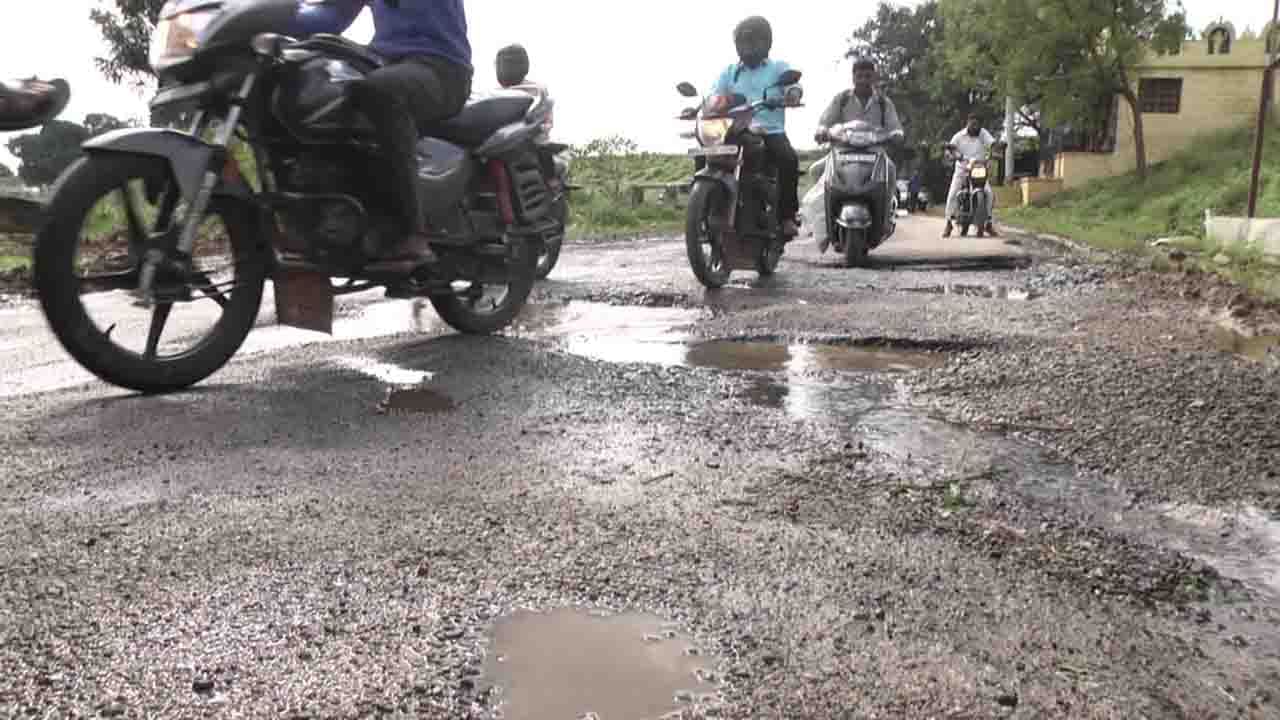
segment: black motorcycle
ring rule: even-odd
[[[778,189],[776,170],[768,160],[763,134],[752,122],[755,113],[763,108],[799,107],[803,92],[798,85],[802,73],[789,69],[760,99],[752,101],[740,94],[711,96],[698,108],[687,108],[679,119],[697,121],[692,135],[700,146],[689,151],[700,167],[695,174],[687,208],[686,246],[691,269],[700,282],[708,288],[721,288],[734,270],[754,270],[764,277],[775,273],[786,243],[777,217]],[[698,97],[696,88],[685,81],[676,87],[684,97]],[[782,97],[767,98],[769,90],[785,87]]]
[[[38,237],[33,274],[44,313],[61,343],[78,362],[109,383],[146,392],[172,391],[197,383],[222,367],[240,347],[256,320],[266,280],[272,279],[279,323],[331,333],[335,295],[386,286],[393,296],[426,296],[446,323],[465,333],[492,333],[508,325],[523,307],[533,286],[543,237],[554,226],[553,203],[535,142],[551,106],[550,99],[521,92],[498,93],[468,103],[459,115],[429,129],[417,148],[419,198],[430,225],[444,237],[433,243],[438,263],[388,270],[372,263],[375,251],[401,238],[370,122],[348,102],[347,84],[386,64],[382,57],[337,35],[317,35],[300,41],[275,32],[292,24],[298,0],[169,0],[152,37],[151,63],[161,82],[152,107],[190,115],[189,131],[126,128],[85,142],[84,156],[63,173],[51,202],[51,220]],[[128,323],[90,318],[89,305],[112,307],[108,301],[90,301],[89,290],[123,290],[151,310],[140,350],[123,345]],[[173,309],[195,305],[213,309],[218,318],[206,334],[196,334],[185,320],[161,345]],[[118,252],[98,250],[116,238],[127,240]],[[101,227],[114,218],[124,223],[123,230]],[[192,340],[189,348],[169,351],[179,340]]]
[[[826,130],[825,136],[832,146],[822,166],[828,236],[834,249],[843,254],[846,267],[865,266],[869,251],[880,245],[895,233],[898,202],[896,187],[896,168],[885,148],[896,136],[861,120],[834,126]]]

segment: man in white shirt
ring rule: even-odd
[[[957,195],[967,179],[967,161],[975,159],[987,159],[992,148],[1002,145],[986,129],[982,128],[977,115],[972,113],[967,117],[967,126],[953,136],[949,144],[954,147],[957,160],[947,200],[946,209],[947,222],[943,237],[949,237],[953,229],[953,219],[957,211]],[[992,236],[996,235],[992,222],[994,211],[994,194],[990,184],[984,185],[984,191],[987,196],[988,206],[991,210],[985,230]]]

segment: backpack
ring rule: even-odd
[[[853,97],[854,92],[851,88],[842,92],[839,113],[842,118],[845,110]],[[881,121],[880,126],[885,128],[886,120],[886,101],[883,94],[877,93],[876,96],[881,115]]]

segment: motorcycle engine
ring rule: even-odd
[[[358,264],[363,261],[362,242],[368,220],[366,211],[355,197],[345,191],[346,172],[337,160],[310,155],[303,155],[282,161],[276,172],[277,178],[286,194],[276,206],[290,248],[304,252],[314,262],[343,265]]]

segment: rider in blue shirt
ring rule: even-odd
[[[760,99],[767,88],[775,84],[783,72],[791,68],[787,63],[768,58],[772,43],[771,26],[764,17],[752,16],[742,21],[734,30],[734,39],[739,61],[725,69],[714,83],[712,94],[740,93],[751,100]],[[762,109],[755,114],[754,121],[766,130],[765,142],[767,151],[778,171],[779,191],[779,219],[784,235],[790,238],[797,234],[795,218],[799,208],[798,192],[799,164],[798,157],[785,132],[785,108],[773,109]],[[785,88],[775,88],[770,92],[779,95],[785,92]]]
[[[320,33],[340,34],[350,26],[365,7],[370,7],[376,31],[370,49],[387,59],[388,64],[351,85],[352,98],[378,130],[378,143],[390,170],[388,194],[398,201],[405,238],[398,247],[380,249],[375,262],[365,267],[373,271],[405,272],[436,260],[429,243],[433,235],[426,229],[415,188],[415,147],[423,130],[460,112],[470,94],[473,71],[463,0],[300,0],[291,34],[302,36]]]

